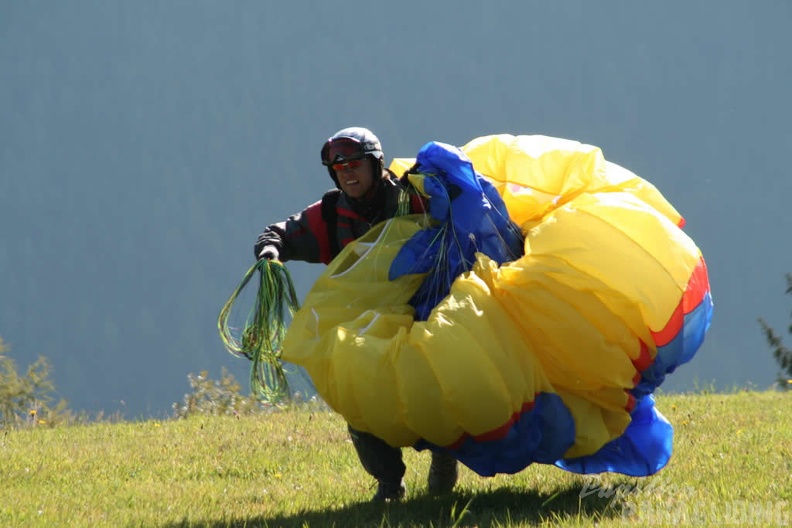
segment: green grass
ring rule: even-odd
[[[367,503],[375,488],[356,460],[343,420],[331,412],[304,408],[270,414],[242,417],[192,417],[187,420],[108,423],[53,428],[39,427],[0,431],[0,526],[174,526],[246,527],[451,526],[509,527],[540,525],[583,526],[713,523],[772,525],[792,522],[792,392],[741,392],[728,394],[658,395],[658,406],[676,427],[675,452],[670,464],[653,478],[639,479],[610,474],[599,477],[580,477],[546,465],[533,465],[519,474],[482,478],[463,467],[456,491],[445,497],[431,497],[424,492],[429,453],[406,449],[408,495],[404,503],[381,505]]]

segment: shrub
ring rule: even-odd
[[[206,370],[197,375],[190,373],[187,377],[192,391],[184,396],[182,403],[174,402],[172,406],[176,418],[185,418],[193,414],[212,415],[245,415],[258,413],[268,410],[268,406],[259,402],[251,395],[244,396],[241,392],[241,384],[223,367],[220,380],[214,380],[210,378]]]
[[[792,390],[792,350],[784,345],[782,337],[773,330],[761,317],[759,321],[769,345],[773,351],[773,355],[781,370],[778,375],[777,381],[782,389]],[[792,273],[786,275],[787,283],[786,294],[792,294]],[[792,324],[789,325],[788,332],[792,336]]]

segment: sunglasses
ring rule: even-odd
[[[345,162],[362,159],[365,155],[364,148],[360,142],[351,138],[338,138],[327,141],[323,147],[321,153],[321,157],[323,165],[332,165],[334,169],[337,162]]]
[[[334,171],[339,172],[348,169],[354,170],[359,168],[363,163],[363,159],[355,159],[353,160],[344,161],[332,164],[331,166]]]

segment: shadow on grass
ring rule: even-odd
[[[536,524],[547,521],[561,523],[568,521],[574,524],[594,524],[598,521],[620,516],[622,512],[618,503],[614,506],[609,499],[594,494],[580,498],[581,488],[578,484],[560,488],[549,494],[509,487],[474,493],[461,491],[440,497],[417,495],[400,503],[388,504],[377,504],[362,502],[329,509],[306,510],[289,516],[279,515],[254,517],[235,520],[218,520],[194,521],[165,525],[171,528],[182,527],[235,528],[267,527],[271,528],[290,527],[381,527],[385,528],[430,526],[436,528],[456,526],[462,527],[467,526],[506,528],[513,525]]]

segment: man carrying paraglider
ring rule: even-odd
[[[337,132],[324,143],[321,152],[321,160],[337,188],[324,194],[322,199],[283,221],[269,225],[259,236],[254,246],[255,258],[284,261],[293,260],[328,264],[349,243],[365,234],[375,224],[394,217],[399,213],[400,196],[407,190],[394,173],[384,166],[384,156],[380,141],[370,130],[360,127],[349,127]],[[373,501],[386,501],[399,500],[404,497],[406,489],[403,479],[406,470],[400,449],[369,433],[349,428],[351,439],[364,469],[377,480],[378,486]],[[456,484],[458,472],[456,459],[447,454],[433,452],[428,477],[428,486],[430,493],[438,494],[450,492]],[[420,213],[425,211],[425,203],[416,195],[411,195],[408,213]]]

